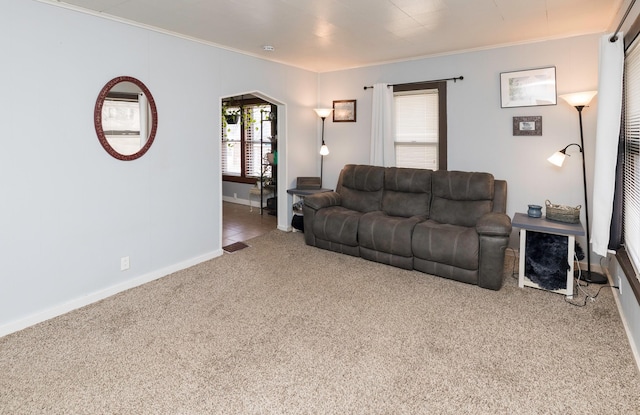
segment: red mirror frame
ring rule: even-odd
[[[135,78],[127,76],[120,76],[109,81],[101,90],[96,101],[94,112],[94,122],[96,133],[101,144],[106,151],[113,157],[120,160],[127,161],[134,160],[144,155],[152,145],[156,135],[157,127],[157,110],[155,102],[148,88],[139,80]],[[134,84],[139,87],[146,97],[148,102],[152,119],[149,136],[144,146],[137,152],[129,155],[125,155],[118,152],[110,145],[105,135],[102,124],[102,110],[104,102],[108,94],[114,86],[122,82],[129,82]]]

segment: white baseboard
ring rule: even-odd
[[[222,198],[224,202],[228,202],[238,204],[249,206],[249,201],[248,199],[244,199],[236,198],[229,196],[223,196]],[[253,203],[257,205],[258,205],[258,201],[257,200]]]
[[[632,315],[628,317],[625,313],[625,307],[622,305],[624,300],[620,291],[622,287],[611,288],[616,305],[627,336],[628,341],[638,369],[640,372],[640,344],[637,344],[634,338],[634,333],[637,333],[637,328],[631,325],[629,318],[633,323],[633,320],[637,319],[637,314],[630,310]],[[615,258],[610,255],[608,257],[611,261],[610,266],[614,267],[613,269],[609,268],[605,268],[605,274],[610,281],[611,285],[618,286],[618,281],[623,282],[624,289],[631,290],[631,288],[626,281],[620,281],[620,278],[625,279],[624,275],[621,278],[620,274],[624,274],[620,266]],[[634,297],[631,301],[635,301]]]
[[[123,282],[80,297],[20,319],[0,326],[0,337],[10,334],[69,312],[109,297],[127,290],[161,278],[176,272],[190,267],[211,259],[221,256],[223,253],[222,248],[218,250],[175,264]]]
[[[635,343],[631,328],[629,325],[622,306],[622,302],[620,297],[620,293],[617,288],[611,288],[618,311],[623,324],[632,353],[635,359],[636,364],[639,371],[640,371],[640,351],[637,344]],[[610,282],[613,281],[613,277],[610,274],[609,270],[605,269],[604,275],[606,275]]]

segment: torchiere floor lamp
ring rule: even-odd
[[[582,273],[583,280],[589,283],[600,284],[604,284],[609,281],[604,275],[591,270],[590,226],[589,217],[589,209],[587,191],[586,166],[585,158],[582,113],[583,108],[588,105],[598,91],[588,91],[563,95],[559,96],[571,105],[575,107],[579,115],[580,134],[581,144],[571,143],[548,158],[548,161],[557,166],[561,167],[567,154],[565,153],[570,146],[578,146],[582,155],[582,170],[583,176],[584,198],[586,224],[587,252],[587,271]],[[580,271],[576,271],[578,274]]]
[[[313,109],[322,120],[322,142],[320,150],[321,160],[321,187],[323,187],[323,157],[329,154],[329,150],[325,143],[324,138],[324,128],[325,120],[331,113],[334,110],[332,109],[323,108]]]

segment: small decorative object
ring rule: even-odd
[[[546,218],[550,220],[567,223],[575,224],[580,222],[580,213],[581,205],[573,207],[562,205],[553,204],[548,200],[545,201],[546,209]]]
[[[338,100],[333,102],[333,122],[356,122],[356,100]]]
[[[513,136],[542,136],[542,116],[518,116],[513,118]]]
[[[528,206],[528,211],[527,213],[529,217],[536,218],[541,218],[542,216],[542,206],[538,205],[530,204]]]
[[[556,105],[557,101],[556,90],[556,67],[545,68],[519,71],[500,73],[501,87],[501,108],[530,106],[551,105]]]

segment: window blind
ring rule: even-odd
[[[396,161],[396,166],[400,167],[438,169],[439,113],[439,98],[437,89],[427,89],[414,91],[396,92],[394,96],[395,143]]]
[[[229,110],[241,110],[240,121],[236,124],[227,124],[223,129],[221,147],[222,173],[226,176],[235,176],[241,178],[255,179],[263,176],[272,177],[270,165],[266,161],[266,155],[272,151],[272,123],[270,119],[271,105],[252,104],[239,107],[229,107]]]
[[[623,232],[625,246],[631,260],[635,267],[636,271],[640,270],[640,47],[637,42],[628,51],[625,60],[624,91],[625,95],[624,102],[624,132],[625,156],[623,178],[624,189],[623,218]]]
[[[270,106],[266,105],[257,105],[245,107],[245,120],[252,120],[245,127],[245,177],[257,177],[265,176],[271,177],[270,171],[263,170],[263,165],[266,166],[265,158],[267,154],[271,152],[271,122],[261,122],[261,119],[269,119]]]
[[[239,121],[237,124],[227,124],[225,128],[223,125],[221,149],[222,169],[223,175],[236,176],[241,176],[242,145],[241,124]],[[239,110],[239,107],[233,107],[229,110]]]

